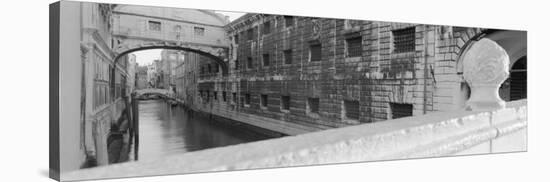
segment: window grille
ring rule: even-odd
[[[356,37],[354,38],[346,39],[347,51],[347,57],[360,57],[362,54],[362,37]]]
[[[283,51],[284,57],[284,63],[287,64],[292,64],[292,50],[288,49],[290,50],[287,50]]]
[[[294,25],[294,17],[292,16],[284,16],[285,23],[285,27],[290,27]]]
[[[247,36],[248,40],[252,40],[253,38],[253,30],[254,32],[253,28],[251,28],[247,30]]]
[[[155,21],[150,21],[148,22],[149,26],[149,30],[156,31],[161,31],[161,22]]]
[[[314,62],[315,61],[321,61],[322,52],[321,48],[322,48],[321,44],[312,44],[314,45],[310,45],[310,61]]]
[[[307,102],[308,104],[309,112],[312,113],[319,113],[319,98],[308,98]]]
[[[245,94],[245,102],[248,106],[249,105],[251,101],[251,97],[249,93]]]
[[[412,27],[394,30],[392,32],[393,36],[394,50],[395,53],[412,52],[415,51],[415,28],[414,26]]]
[[[344,106],[345,114],[346,118],[350,119],[354,119],[358,120],[359,118],[360,113],[359,108],[359,101],[355,100],[356,101],[348,100],[344,100]]]
[[[271,23],[269,22],[265,22],[263,25],[263,32],[264,36],[265,34],[269,34],[271,31]]]
[[[392,113],[392,119],[396,119],[399,118],[412,116],[413,106],[412,104],[406,104],[394,103],[390,103],[391,115]]]
[[[201,27],[194,27],[194,34],[198,36],[204,36],[205,32],[205,28]]]

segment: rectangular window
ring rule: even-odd
[[[252,28],[251,28],[247,30],[247,36],[248,40],[252,40],[253,38],[254,29]]]
[[[248,57],[247,60],[247,67],[250,69],[254,68],[253,67],[253,62],[252,57]]]
[[[269,21],[267,23],[266,21],[263,25],[263,29],[262,27],[263,33],[264,35],[269,34],[271,30],[271,25]]]
[[[248,92],[246,95],[245,93],[245,104],[250,105],[251,100],[251,96]]]
[[[292,64],[292,50],[291,49],[283,51],[284,57],[284,64]]]
[[[322,50],[320,49],[322,48],[321,44],[312,44],[314,45],[310,45],[309,53],[310,57],[310,61],[314,62],[317,61],[321,61]]]
[[[239,61],[237,60],[235,60],[235,65],[234,69],[237,70],[239,69]]]
[[[394,52],[397,53],[407,52],[411,52],[415,51],[415,28],[414,26],[412,27],[394,30],[392,31],[393,37]]]
[[[227,102],[227,94],[225,90],[224,92],[223,90],[222,95],[223,102]]]
[[[359,101],[355,100],[344,100],[344,107],[345,115],[347,119],[353,119],[358,120],[359,118],[360,113],[359,108]]]
[[[269,54],[263,54],[263,66],[269,66],[270,64],[270,58]]]
[[[155,21],[148,21],[149,29],[149,30],[154,31],[161,31],[161,22]]]
[[[294,25],[294,17],[292,16],[284,16],[285,22],[285,27],[290,27]]]
[[[217,100],[217,92],[215,91],[214,90],[213,95],[214,100]]]
[[[239,36],[236,34],[234,37],[235,44],[239,44]]]
[[[232,94],[233,102],[235,105],[237,102],[237,95],[234,91]]]
[[[307,102],[308,110],[311,113],[319,113],[319,98],[308,98]]]
[[[267,107],[268,105],[268,95],[262,94],[261,97],[260,103],[262,107]]]
[[[281,109],[284,110],[290,110],[290,96],[282,96],[281,99]]]
[[[362,54],[362,37],[356,37],[354,38],[346,39],[346,41],[347,57],[360,57]]]
[[[199,36],[204,36],[205,32],[205,28],[201,27],[194,27],[194,35]]]
[[[391,115],[391,119],[395,119],[399,118],[412,116],[413,109],[413,105],[411,104],[394,103],[390,103]]]

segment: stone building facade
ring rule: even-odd
[[[505,31],[488,29],[386,22],[254,14],[248,14],[226,25],[227,34],[231,40],[228,63],[229,75],[219,74],[217,63],[210,61],[200,61],[197,69],[187,69],[187,71],[198,71],[197,84],[190,82],[183,87],[197,88],[193,102],[198,103],[192,106],[199,110],[219,116],[256,125],[286,134],[293,134],[379,121],[440,111],[446,111],[463,108],[468,97],[469,89],[462,77],[461,62],[460,57],[470,44],[482,37],[492,38],[509,52],[512,67],[517,60],[526,60],[526,33],[522,31]],[[525,94],[524,81],[514,86]],[[501,88],[501,96],[510,100],[506,88]],[[510,44],[509,40],[516,40],[516,44]],[[193,75],[186,79],[196,79]],[[514,99],[527,97],[523,95]],[[183,74],[195,75],[188,72]]]

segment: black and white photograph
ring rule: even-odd
[[[527,31],[521,30],[318,17],[135,5],[69,1],[50,4],[50,31],[59,41],[50,41],[51,50],[58,51],[58,59],[50,59],[50,97],[55,99],[57,120],[51,120],[58,129],[58,147],[50,150],[50,155],[59,154],[50,176],[56,180],[65,181],[257,169],[378,161],[518,152],[527,152]]]
[[[477,1],[395,0],[373,1],[351,0],[328,1],[180,0],[22,0],[7,1],[0,12],[3,16],[2,43],[2,122],[1,140],[2,181],[90,181],[135,182],[158,181],[237,182],[414,181],[549,181],[544,168],[549,162],[547,108],[549,88],[547,81],[549,29],[543,3],[523,1]]]

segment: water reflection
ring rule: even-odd
[[[249,132],[240,128],[224,125],[197,115],[180,107],[172,107],[161,100],[149,100],[147,101],[140,101],[139,108],[140,129],[139,159],[144,160],[199,150],[261,140],[270,138],[269,137]]]

